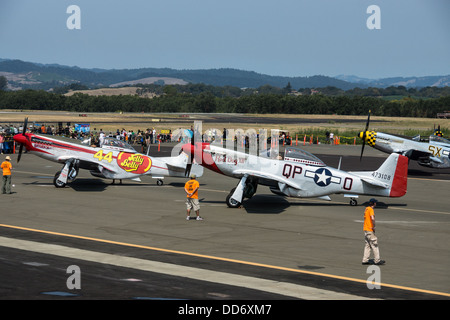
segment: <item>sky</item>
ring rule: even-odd
[[[126,0],[0,0],[0,58],[13,59],[50,64],[54,63],[85,68],[124,69],[152,67],[157,68],[192,69],[232,68],[277,76],[352,75],[373,79],[391,77],[450,75],[450,0],[442,0]],[[79,15],[72,11],[67,12],[70,5],[78,5]],[[373,4],[378,10],[369,10]],[[80,29],[73,28],[77,21]]]

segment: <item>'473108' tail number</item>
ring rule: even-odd
[[[391,175],[374,171],[372,174],[373,177],[379,179],[390,181],[391,179]]]

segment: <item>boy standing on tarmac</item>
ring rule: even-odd
[[[194,210],[196,214],[196,220],[202,220],[204,219],[199,216],[200,205],[199,204],[198,195],[199,183],[196,179],[196,176],[197,175],[193,174],[189,177],[191,178],[185,185],[185,191],[187,195],[186,203],[187,207],[187,215],[186,220],[190,220],[190,215],[191,209],[195,209]]]

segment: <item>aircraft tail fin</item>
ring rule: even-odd
[[[407,191],[408,158],[396,153],[392,153],[377,170],[370,172],[355,172],[364,182],[372,186],[387,189],[389,193],[385,196],[394,197],[401,197],[405,195]]]
[[[181,152],[178,156],[167,157],[155,158],[165,162],[167,167],[169,171],[169,176],[173,176],[186,177],[186,169],[189,164],[189,156],[185,153]],[[190,174],[194,174],[198,177],[201,177],[203,174],[203,167],[194,163],[189,170]]]
[[[377,180],[386,182],[389,186],[389,197],[401,197],[405,195],[407,191],[408,162],[409,162],[408,158],[400,154],[392,153],[380,167],[380,168],[372,173],[372,177]]]
[[[398,155],[397,162],[393,179],[391,186],[390,193],[390,197],[401,197],[405,195],[407,191],[407,181],[408,171],[409,159],[402,155]]]

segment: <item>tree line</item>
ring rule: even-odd
[[[318,93],[327,96],[359,96],[400,98],[404,97],[423,98],[438,98],[450,95],[450,87],[436,87],[408,88],[404,86],[392,86],[384,88],[371,87],[363,88],[358,87],[346,90],[331,86],[315,88],[302,88],[296,89],[288,82],[285,87],[278,87],[270,85],[265,85],[254,88],[240,88],[233,86],[215,86],[202,83],[191,83],[184,85],[166,85],[154,84],[138,85],[140,94],[149,92],[158,94],[167,93],[184,93],[196,95],[202,93],[210,93],[217,97],[238,97],[259,94],[291,94],[295,93],[305,95],[309,95]],[[72,90],[76,90],[71,87],[81,85],[73,84],[65,87],[65,92]]]
[[[78,93],[70,96],[38,90],[0,91],[0,109],[47,110],[55,110],[79,112],[151,112],[210,113],[214,112],[233,113],[278,114],[328,114],[351,115],[366,115],[370,109],[374,115],[383,116],[422,117],[434,118],[436,114],[450,109],[450,95],[433,98],[421,98],[405,96],[392,100],[384,99],[378,96],[346,95],[305,94],[299,95],[287,94],[283,92],[262,92],[245,95],[218,94],[208,91],[202,91],[195,93],[179,92],[178,88],[171,86],[164,86],[162,94],[154,98],[144,98],[137,95],[99,96],[90,96],[86,94]]]
[[[392,86],[384,88],[371,87],[363,88],[358,87],[346,90],[331,86],[315,88],[300,88],[296,90],[291,85],[289,81],[285,87],[278,87],[270,85],[265,85],[254,88],[241,88],[229,85],[223,86],[215,86],[202,83],[192,83],[181,85],[165,85],[163,79],[152,84],[140,84],[134,85],[138,88],[137,95],[145,95],[146,93],[163,94],[188,94],[197,95],[203,93],[210,93],[217,97],[238,97],[259,94],[296,94],[309,95],[318,93],[327,96],[361,96],[398,98],[406,97],[419,98],[438,98],[450,95],[450,87],[436,87],[408,88],[404,86]],[[55,87],[52,92],[62,94],[77,90],[82,90],[95,89],[96,87],[91,88],[81,83],[74,83],[59,87]]]

